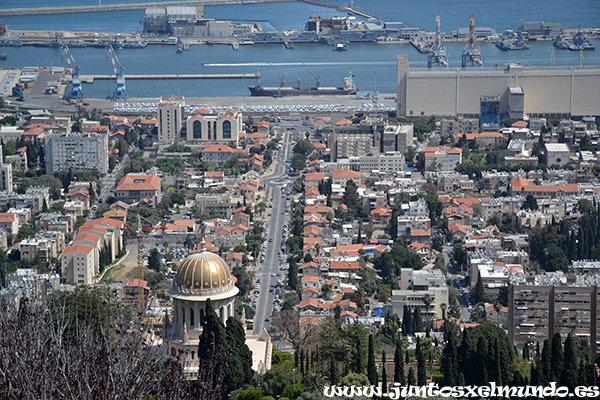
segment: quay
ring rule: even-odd
[[[43,7],[27,8],[0,9],[0,17],[26,15],[41,15],[60,14],[81,13],[142,10],[154,7],[189,6],[231,5],[240,4],[277,2],[288,1],[297,1],[295,0],[194,0],[196,1],[189,0],[185,1],[170,1],[158,2],[136,3],[114,4],[79,6]]]
[[[137,79],[247,79],[259,79],[261,74],[255,73],[240,73],[238,74],[145,74],[127,75],[126,80]],[[101,74],[97,74],[95,75],[81,75],[81,81],[90,84],[95,80],[108,80],[115,79],[115,75]]]

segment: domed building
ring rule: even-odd
[[[191,254],[182,261],[172,286],[170,293],[173,303],[173,320],[172,325],[168,327],[163,338],[164,351],[174,357],[179,356],[187,373],[193,378],[197,372],[198,366],[197,350],[204,320],[206,303],[209,298],[215,311],[224,324],[229,317],[234,315],[234,302],[239,290],[235,285],[233,277],[225,260],[216,254],[205,251]]]

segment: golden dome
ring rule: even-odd
[[[231,277],[231,273],[225,260],[216,254],[205,251],[204,252],[191,254],[183,260],[180,266],[175,279],[174,285],[180,293],[198,294],[198,295],[219,293],[230,289],[234,286]]]

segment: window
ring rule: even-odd
[[[202,125],[201,121],[197,120],[193,122],[193,138],[196,139],[201,139],[202,137]]]
[[[190,327],[193,327],[195,323],[195,318],[194,318],[195,316],[193,308],[190,308]]]
[[[223,139],[231,139],[231,122],[226,120],[226,121],[223,122],[222,127],[223,135]]]
[[[208,140],[211,140],[212,136],[212,125],[210,121],[208,123]]]

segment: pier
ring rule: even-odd
[[[85,6],[40,7],[26,8],[0,9],[0,16],[37,15],[63,14],[101,12],[140,10],[145,10],[145,8],[179,6],[199,6],[222,5],[227,5],[289,1],[297,1],[295,0],[199,0],[193,1],[190,0],[186,1],[172,1],[122,4],[93,5]]]
[[[126,75],[127,80],[136,79],[247,79],[259,79],[261,74],[255,73],[242,73],[240,74],[146,74]],[[100,75],[81,75],[81,81],[90,84],[94,82],[94,80],[110,80],[115,79],[115,76],[111,74]]]
[[[324,7],[329,8],[333,8],[350,13],[363,17],[367,19],[373,19],[384,20],[376,16],[367,12],[350,7],[346,6],[331,5],[311,0],[299,0],[305,3]]]

